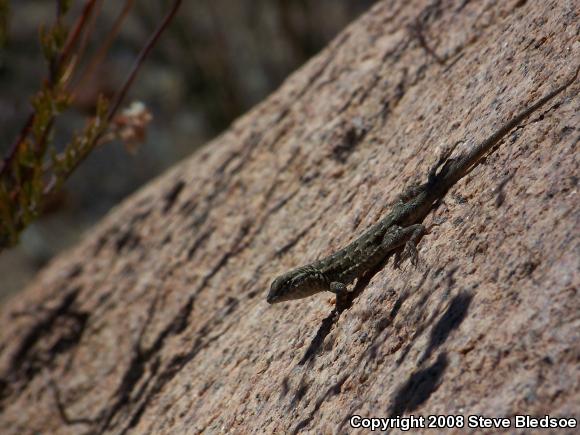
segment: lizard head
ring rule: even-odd
[[[325,285],[324,277],[314,269],[309,267],[302,267],[290,271],[276,278],[272,283],[267,298],[267,302],[271,304],[297,299],[305,298],[321,291],[328,290],[328,285]]]

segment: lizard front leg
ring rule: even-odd
[[[396,254],[394,263],[396,268],[407,258],[411,259],[412,264],[416,266],[418,260],[418,256],[416,246],[420,238],[426,231],[425,225],[420,224],[414,224],[404,228],[397,226],[385,234],[382,244],[386,252],[392,251],[404,245],[403,251]]]
[[[336,294],[336,295],[340,295],[346,293],[347,291],[347,287],[344,283],[338,282],[331,282],[329,287],[329,291]]]
[[[426,227],[421,224],[417,224],[410,227],[414,227],[410,236],[406,243],[401,255],[401,261],[403,261],[408,258],[409,258],[413,266],[417,266],[418,262],[418,256],[417,245],[420,239],[426,232]]]
[[[330,283],[329,287],[329,291],[336,295],[336,300],[335,302],[336,306],[335,308],[338,313],[347,306],[348,291],[347,286],[343,283],[335,281]]]

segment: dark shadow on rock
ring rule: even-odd
[[[304,397],[308,391],[310,384],[306,383],[303,378],[300,383],[299,387],[297,388],[291,401],[288,407],[289,410],[295,409],[298,404]]]
[[[419,365],[426,361],[438,347],[446,341],[450,334],[455,328],[456,330],[466,317],[470,305],[473,298],[473,294],[466,292],[461,292],[453,298],[447,309],[432,330],[428,346],[423,355],[419,361]]]
[[[297,424],[292,432],[294,435],[299,433],[307,427],[313,420],[321,405],[330,397],[340,394],[343,384],[350,375],[343,375],[335,384],[328,388],[324,394],[318,398],[312,411],[306,418],[302,420]]]
[[[413,374],[409,379],[397,392],[392,405],[389,410],[389,417],[400,416],[409,411],[413,411],[428,400],[431,395],[437,390],[441,383],[444,372],[448,365],[448,360],[446,354],[441,353],[434,364]]]
[[[447,289],[446,292],[441,296],[436,304],[435,308],[432,308],[433,303],[429,303],[430,296],[435,292],[435,288],[431,291],[424,294],[422,298],[414,305],[414,317],[417,322],[416,330],[401,353],[400,357],[396,361],[397,366],[401,366],[415,343],[418,337],[422,335],[435,320],[439,315],[442,310],[447,298],[455,284],[454,275],[457,269],[454,267],[446,273],[444,280],[448,283],[446,285]],[[430,316],[426,315],[428,311],[432,311],[434,314]]]
[[[378,358],[385,357],[380,353],[383,343],[387,340],[388,335],[383,337],[382,332],[389,327],[393,323],[405,301],[412,295],[417,293],[423,286],[431,270],[425,270],[417,284],[412,286],[406,285],[393,305],[389,313],[381,318],[377,325],[375,337],[365,352],[360,357],[356,367],[363,367],[362,372],[366,370],[368,365]],[[338,426],[339,433],[345,432],[345,428],[348,423],[350,416],[356,413],[356,409],[360,409],[360,403],[355,402],[351,406]],[[396,294],[395,289],[391,293]]]
[[[405,301],[413,294],[419,291],[419,290],[424,284],[429,273],[428,269],[423,274],[416,286],[415,284],[411,290],[408,286],[406,286],[394,303],[390,313],[384,316],[377,322],[377,326],[375,330],[375,336],[370,345],[360,358],[358,365],[366,365],[370,362],[378,357],[380,353],[379,351],[387,337],[381,338],[382,337],[381,333],[391,325],[392,325]]]
[[[386,265],[390,254],[383,262],[357,280],[354,289],[341,297],[337,296],[335,309],[324,319],[316,334],[298,365],[303,365],[308,362],[313,360],[316,354],[323,344],[326,337],[330,332],[333,326],[338,320],[343,312],[351,307],[355,299],[359,297],[370,282],[370,280]]]
[[[330,332],[335,322],[337,321],[340,314],[334,309],[322,322],[316,334],[312,340],[304,355],[299,362],[298,365],[303,365],[310,361],[314,359],[315,355],[318,351],[322,345],[326,337]]]

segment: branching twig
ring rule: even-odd
[[[93,11],[94,7],[96,3],[96,0],[87,0],[80,16],[69,35],[59,58],[59,62],[62,67],[65,64],[69,57],[71,53],[72,49],[77,43],[82,33],[85,28],[86,23]]]
[[[108,112],[105,120],[108,124],[112,120],[121,104],[128,90],[136,77],[138,71],[149,53],[178,10],[182,0],[175,0],[170,10],[166,15],[159,26],[138,55],[129,74],[120,90],[116,95],[113,103]],[[64,178],[68,178],[76,169],[80,163],[86,159],[88,153],[77,160],[66,174],[62,174]],[[56,184],[56,180],[52,179],[45,190],[45,194],[51,194],[53,189]],[[98,141],[102,134],[95,139]]]
[[[135,61],[128,77],[115,98],[107,116],[107,121],[111,120],[117,111],[125,96],[129,88],[133,82],[139,69],[147,56],[159,38],[171,21],[182,3],[182,0],[175,0],[171,8],[164,18],[155,32],[150,38]]]
[[[78,84],[85,82],[85,80],[93,75],[97,66],[100,65],[108,52],[114,40],[118,34],[124,21],[134,4],[134,0],[126,0],[124,7],[117,17],[111,29],[108,33],[106,38],[88,64],[77,82],[73,87],[73,94],[76,89]]]

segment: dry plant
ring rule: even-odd
[[[174,0],[169,10],[138,55],[128,75],[110,102],[100,94],[93,114],[87,118],[85,127],[70,138],[67,143],[54,146],[53,132],[56,119],[70,108],[75,99],[75,91],[89,79],[104,59],[135,1],[127,0],[115,22],[109,36],[90,58],[85,49],[94,27],[95,18],[101,9],[102,0],[87,0],[72,26],[67,26],[65,22],[71,6],[71,0],[56,0],[56,14],[52,25],[40,28],[39,40],[48,70],[40,88],[31,99],[31,112],[0,165],[0,251],[17,243],[23,230],[42,213],[43,207],[62,187],[64,183],[95,148],[115,139],[121,140],[130,151],[144,138],[146,128],[152,117],[143,103],[135,103],[125,110],[118,113],[125,97],[145,59],[175,15],[182,1]],[[9,0],[0,0],[0,44],[5,44],[8,37]],[[88,66],[80,71],[82,63]]]

